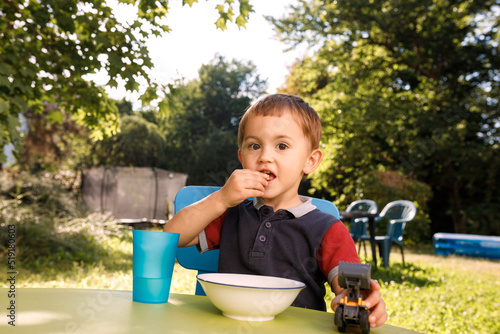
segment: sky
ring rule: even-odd
[[[272,25],[264,19],[264,14],[279,18],[283,17],[289,4],[295,4],[298,0],[255,0],[249,1],[254,7],[255,12],[251,14],[245,29],[240,29],[233,23],[228,23],[228,29],[224,31],[216,28],[215,22],[218,18],[218,13],[214,7],[220,2],[200,0],[191,7],[187,5],[183,6],[180,0],[170,1],[170,9],[165,22],[170,27],[172,31],[159,38],[152,38],[148,43],[148,49],[154,65],[152,76],[155,80],[163,84],[170,83],[179,78],[193,79],[198,77],[198,71],[201,65],[209,63],[217,53],[225,57],[226,61],[234,59],[240,61],[252,61],[256,66],[258,74],[264,79],[268,80],[268,92],[273,93],[284,83],[289,68],[294,62],[296,58],[301,58],[306,51],[302,50],[296,50],[285,52],[287,45],[277,39]],[[115,14],[118,18],[126,19],[134,14],[131,7],[126,5],[116,5],[116,0],[107,1],[114,8]],[[137,100],[139,95],[127,93],[122,89],[112,89],[108,90],[111,97],[117,99],[126,98],[133,101]]]

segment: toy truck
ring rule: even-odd
[[[355,325],[360,327],[362,334],[369,334],[370,328],[368,317],[369,313],[360,290],[370,290],[371,273],[371,264],[361,264],[344,262],[340,262],[339,267],[338,282],[341,287],[347,290],[346,296],[341,299],[335,312],[335,324],[338,328],[338,331],[344,333],[348,325]]]

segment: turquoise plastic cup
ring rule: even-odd
[[[155,278],[147,278],[133,277],[133,301],[143,303],[166,303],[168,302],[170,286],[171,286],[171,277],[165,278],[153,279]]]
[[[168,302],[168,298],[175,261],[175,257],[179,239],[179,233],[174,233],[140,230],[133,230],[133,300],[138,302],[147,303],[163,303]]]

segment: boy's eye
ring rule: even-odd
[[[256,143],[252,143],[248,145],[248,148],[252,150],[256,150],[260,148],[260,145]]]
[[[276,149],[283,150],[284,150],[288,148],[288,146],[286,144],[282,143],[278,144],[276,147],[278,148]]]

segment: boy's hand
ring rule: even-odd
[[[371,280],[371,289],[365,297],[365,301],[367,306],[370,311],[369,319],[370,327],[378,327],[384,324],[387,320],[388,316],[386,312],[386,305],[381,296],[379,283],[375,280]],[[344,288],[343,291],[334,298],[331,304],[331,307],[334,312],[337,307],[340,299],[346,295],[346,291]]]
[[[255,171],[247,169],[236,169],[231,175],[224,186],[221,188],[220,192],[222,200],[226,203],[228,208],[233,207],[239,204],[249,197],[260,197],[264,195],[264,190],[268,183],[268,175]]]

